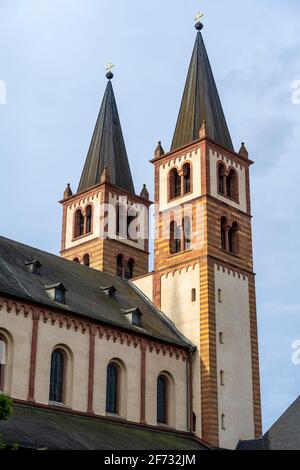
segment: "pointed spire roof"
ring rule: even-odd
[[[90,146],[78,188],[78,192],[84,191],[101,182],[101,177],[105,168],[108,175],[110,183],[131,193],[135,194],[133,182],[124,141],[114,93],[111,81],[113,75],[110,70],[107,75],[108,81]]]
[[[171,150],[175,150],[199,139],[199,132],[204,121],[206,121],[206,136],[218,144],[234,152],[234,150],[232,142],[219,96],[214,78],[207,53],[201,32],[203,25],[198,22],[195,27],[198,31],[190,65],[176,127],[173,139]]]

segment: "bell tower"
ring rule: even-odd
[[[159,142],[153,161],[155,173],[156,234],[154,257],[155,267],[152,282],[152,299],[161,310],[168,315],[182,333],[197,345],[198,351],[193,366],[192,420],[195,433],[213,445],[228,448],[235,448],[239,439],[249,439],[261,436],[261,412],[255,286],[255,276],[253,270],[249,168],[252,162],[243,143],[238,154],[234,149],[201,32],[203,27],[198,14],[196,22],[197,34],[170,153],[165,153]]]
[[[148,191],[144,185],[140,194],[136,196],[129,164],[114,93],[112,84],[113,74],[109,65],[107,76],[108,82],[77,191],[74,195],[69,184],[66,189],[61,202],[63,209],[61,255],[68,259],[114,275],[130,278],[143,275],[148,272],[148,211],[150,204]]]

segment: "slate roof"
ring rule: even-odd
[[[0,236],[0,293],[37,303],[50,307],[72,313],[107,324],[181,346],[187,349],[196,349],[178,330],[173,323],[150,302],[137,287],[128,281],[79,264],[29,246],[5,238]],[[62,283],[67,290],[65,304],[58,303],[51,299],[44,286],[54,285]],[[132,325],[124,314],[124,310],[132,309],[137,307],[142,314],[142,327]],[[33,260],[37,260],[41,263],[40,274],[30,273],[26,263]],[[102,288],[114,286],[116,290],[115,299],[107,296]]]
[[[240,441],[237,448],[239,450],[300,450],[300,395],[297,400],[290,406],[270,429],[266,432],[262,438],[248,441]]]
[[[110,179],[110,183],[131,193],[135,194],[133,182],[129,164],[120,121],[112,84],[109,79],[105,92],[88,153],[78,188],[78,192],[84,191],[100,183],[102,173],[105,167],[107,167]]]
[[[190,143],[199,139],[199,132],[203,121],[206,121],[206,129],[208,137],[216,143],[234,152],[234,150],[232,142],[219,96],[207,53],[201,32],[199,31],[197,35],[188,73],[176,127],[172,143],[171,152]]]
[[[209,450],[208,446],[193,438],[192,436],[168,432],[157,431],[127,424],[106,422],[102,419],[83,417],[61,411],[54,411],[46,410],[35,407],[24,406],[15,404],[12,417],[6,422],[0,420],[0,432],[8,446],[15,443],[24,448],[39,449],[46,448],[50,450],[187,450]]]

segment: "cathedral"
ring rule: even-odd
[[[153,202],[145,185],[136,192],[114,94],[112,66],[107,67],[107,85],[77,190],[73,192],[68,183],[62,198],[61,257],[0,237],[0,390],[14,399],[14,430],[27,447],[70,448],[94,448],[197,449],[218,448],[235,449],[240,441],[259,439],[262,433],[255,281],[253,269],[250,184],[249,169],[253,163],[243,142],[238,152],[234,149],[202,35],[201,14],[196,20],[196,37],[171,148],[167,151],[158,143],[151,161],[154,171]],[[154,270],[149,273],[149,215],[154,215]]]

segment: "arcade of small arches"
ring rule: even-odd
[[[82,260],[79,259],[79,257],[75,257],[73,260],[75,263],[82,264],[88,267],[90,266],[91,258],[90,260],[90,255],[91,254],[87,253],[83,256]]]
[[[192,168],[189,162],[184,163],[180,169],[174,167],[170,170],[168,178],[168,197],[169,201],[176,199],[192,192]]]
[[[58,405],[71,406],[71,396],[73,372],[76,365],[72,351],[68,346],[62,344],[55,347],[51,353],[49,366],[49,405]],[[120,358],[114,358],[108,362],[106,369],[106,377],[102,379],[106,386],[106,414],[119,417],[126,418],[127,374],[126,364]],[[157,413],[157,425],[174,426],[175,396],[175,383],[172,375],[168,371],[163,371],[157,376],[156,389],[157,401],[156,405]],[[10,350],[13,347],[6,334],[0,331],[0,393],[5,392],[9,366]]]
[[[239,186],[238,175],[236,171],[233,167],[226,168],[226,167],[222,162],[218,162],[217,168],[218,182],[218,193],[223,196],[231,199],[235,202],[239,203]]]
[[[92,224],[93,220],[93,209],[91,204],[89,204],[83,209],[79,208],[75,211],[73,229],[73,238],[75,239],[92,234],[93,230]]]
[[[189,216],[187,216],[182,218],[181,225],[176,220],[172,220],[170,224],[169,233],[169,253],[172,255],[180,253],[191,249],[191,220]]]
[[[124,256],[125,255],[119,254],[116,259],[116,275],[119,277],[128,279],[132,279],[134,276],[135,260],[131,257],[127,262],[126,260]]]
[[[220,223],[221,231],[221,248],[226,251],[232,254],[237,255],[239,252],[239,227],[238,223],[234,221],[230,224],[225,216],[223,216]]]

